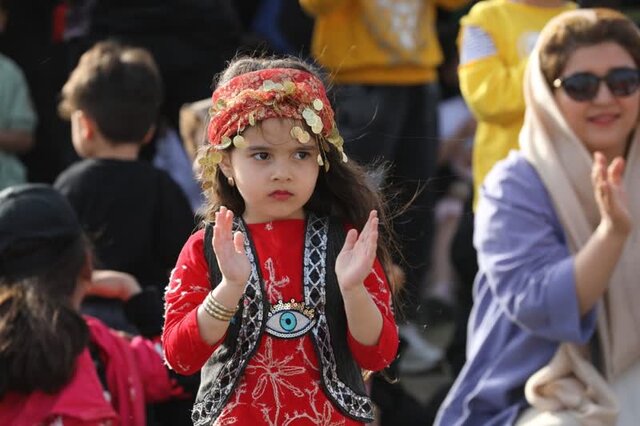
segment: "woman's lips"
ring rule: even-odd
[[[601,126],[607,126],[616,121],[619,115],[615,114],[598,114],[600,115],[593,116],[588,119],[588,121],[596,125]]]

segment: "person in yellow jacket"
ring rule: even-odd
[[[329,72],[335,89],[336,117],[344,139],[347,154],[362,164],[370,166],[386,163],[388,167],[384,185],[401,192],[395,200],[400,206],[411,200],[411,207],[394,220],[394,229],[398,237],[404,258],[401,265],[406,273],[406,293],[408,302],[417,302],[427,265],[433,231],[433,192],[426,184],[434,174],[438,148],[437,107],[439,96],[437,69],[443,58],[436,31],[436,6],[452,10],[467,4],[471,0],[298,0],[305,11],[315,18],[312,40],[312,54],[315,60]],[[416,313],[417,306],[408,305],[404,311],[409,317]]]
[[[550,19],[564,11],[577,8],[573,2],[558,0],[485,0],[474,5],[466,16],[461,19],[461,28],[458,40],[460,56],[459,76],[460,88],[464,98],[478,122],[474,143],[472,164],[474,184],[474,205],[477,200],[478,192],[484,178],[496,162],[506,157],[509,151],[518,148],[518,137],[524,118],[523,77],[529,54],[533,47],[541,30]]]

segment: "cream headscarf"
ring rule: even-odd
[[[543,31],[531,56],[525,76],[524,91],[527,108],[523,127],[520,134],[520,145],[522,153],[537,171],[550,195],[563,228],[571,252],[575,254],[585,245],[600,222],[600,217],[591,182],[592,156],[568,125],[557,106],[553,95],[541,71],[539,58],[540,46],[563,20],[581,17],[590,20],[598,19],[595,11],[582,9],[563,13],[549,22]],[[634,227],[612,277],[606,294],[599,306],[597,328],[602,348],[606,378],[609,382],[614,380],[640,359],[640,157],[639,126],[635,132],[626,161],[624,180]]]

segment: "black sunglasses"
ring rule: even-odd
[[[597,96],[601,80],[605,82],[610,92],[617,97],[624,97],[629,96],[637,91],[640,86],[640,70],[628,67],[613,68],[603,77],[587,72],[578,72],[567,77],[555,79],[552,85],[556,88],[562,87],[569,97],[578,102],[584,102],[593,100]]]

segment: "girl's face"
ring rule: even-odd
[[[283,219],[299,219],[304,218],[303,206],[308,202],[314,190],[319,173],[317,158],[319,150],[313,137],[307,144],[300,143],[290,135],[291,128],[296,125],[302,127],[301,123],[288,119],[273,118],[262,121],[260,125],[247,128],[242,135],[247,143],[245,147],[232,149],[224,158],[220,166],[226,177],[233,177],[235,184],[245,203],[244,220],[248,223],[260,223]]]
[[[608,76],[611,83],[618,83],[616,90],[621,87],[620,78],[615,79],[610,76],[620,77],[620,73],[610,74],[612,70],[626,70],[627,75],[632,74],[637,67],[632,58],[626,50],[615,42],[606,42],[591,46],[578,48],[570,57],[560,79],[563,83],[561,87],[555,90],[554,97],[561,112],[570,127],[590,152],[601,151],[610,160],[623,154],[631,131],[637,126],[640,106],[640,91],[636,89],[629,93],[614,95],[605,80],[600,80],[594,98],[580,101],[570,97],[567,91],[576,80],[565,80],[579,73],[589,73],[601,78]],[[574,84],[574,88],[581,88],[579,84]]]

